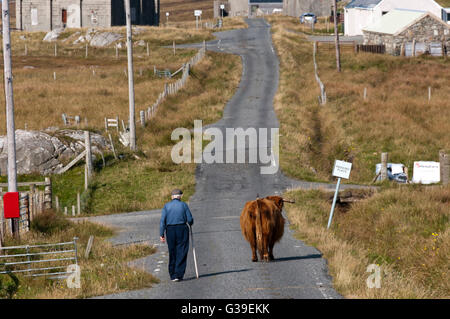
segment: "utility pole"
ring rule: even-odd
[[[8,159],[7,163],[8,175],[8,192],[17,192],[17,179],[16,156],[15,131],[14,114],[13,83],[11,55],[10,19],[9,8],[9,0],[2,0],[2,14],[3,36],[3,46],[4,68],[5,94],[6,111],[7,131],[7,137]],[[19,235],[19,220],[15,217],[11,223],[11,230],[17,239]]]
[[[135,117],[135,102],[134,83],[133,60],[133,53],[132,34],[131,17],[130,0],[125,0],[126,17],[127,27],[127,44],[128,66],[128,71],[129,93],[129,117],[130,139],[130,149],[133,151],[137,151],[136,144]]]
[[[336,64],[338,72],[341,72],[340,52],[339,35],[338,29],[337,12],[337,1],[335,0],[333,1],[334,5],[334,11],[333,9],[334,18],[334,24],[335,36],[336,56]]]

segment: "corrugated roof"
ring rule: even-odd
[[[345,7],[348,8],[372,8],[382,1],[383,0],[353,0]]]
[[[395,9],[386,14],[374,23],[364,28],[363,27],[363,31],[374,32],[378,33],[391,34],[395,34],[402,31],[411,24],[418,20],[427,14],[427,12],[421,11],[409,10],[405,10]]]

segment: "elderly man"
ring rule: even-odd
[[[172,199],[170,202],[166,203],[162,211],[160,223],[160,239],[162,243],[167,241],[169,253],[169,273],[172,281],[179,281],[183,279],[186,267],[187,256],[189,249],[189,229],[186,223],[193,226],[193,217],[187,204],[181,201],[183,192],[178,189],[172,190]]]

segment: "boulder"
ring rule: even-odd
[[[43,39],[43,41],[49,42],[54,41],[56,41],[60,35],[64,30],[63,28],[59,28],[54,30],[53,30],[47,33]]]
[[[81,153],[84,149],[84,131],[80,130],[65,130],[49,130],[45,132],[37,131],[16,130],[16,150],[17,174],[29,174],[36,173],[46,175],[56,173],[72,158]],[[91,133],[92,152],[97,153],[110,148],[109,143],[100,134]],[[0,136],[0,171],[1,175],[6,175],[7,171],[7,141],[6,136]]]
[[[90,40],[90,44],[91,46],[100,47],[106,47],[123,38],[123,36],[119,34],[111,32],[98,32],[100,33],[95,33]]]

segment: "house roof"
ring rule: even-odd
[[[369,9],[374,7],[379,4],[382,0],[354,0],[350,2],[345,8],[349,9],[350,8],[365,8]]]
[[[364,28],[363,27],[363,31],[379,33],[390,34],[394,35],[401,32],[411,25],[420,20],[424,17],[428,15],[432,15],[431,13],[423,11],[398,9],[395,9],[386,14],[379,19],[374,23]]]

